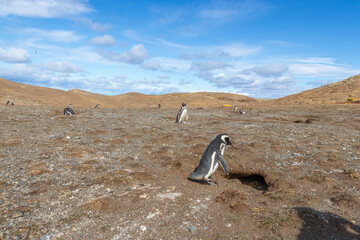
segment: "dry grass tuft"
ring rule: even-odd
[[[86,203],[80,207],[80,210],[84,211],[99,212],[113,212],[114,209],[117,209],[118,202],[117,204],[116,200],[108,198],[99,198],[90,201]]]
[[[300,179],[304,179],[310,181],[310,182],[319,184],[328,180],[330,179],[322,172],[320,171],[315,171],[311,173],[303,176],[301,177],[300,178]]]

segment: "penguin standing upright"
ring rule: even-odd
[[[188,116],[187,105],[184,101],[182,104],[182,106],[177,115],[176,122],[177,123],[183,123],[183,122],[188,120]]]
[[[225,145],[229,145],[233,146],[230,138],[227,134],[219,134],[208,146],[203,154],[199,164],[195,169],[189,176],[188,179],[196,181],[204,181],[211,185],[215,185],[217,181],[211,180],[211,176],[217,169],[220,163],[226,175],[228,174],[228,167],[225,159],[223,155],[224,155]]]
[[[95,107],[95,109],[100,108],[100,104],[96,104]]]
[[[74,112],[71,107],[71,104],[69,104],[69,106],[63,110],[63,114],[66,115],[74,115]]]

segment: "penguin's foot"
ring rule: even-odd
[[[206,184],[207,183],[212,186],[218,185],[217,184],[217,182],[211,179],[207,179],[209,180],[206,180]]]

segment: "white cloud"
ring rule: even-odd
[[[149,58],[150,58],[150,55],[142,44],[137,44],[139,45],[134,45],[130,50],[122,53],[119,53],[107,51],[99,51],[99,54],[104,58],[110,61],[127,63],[130,64],[140,64]]]
[[[160,74],[159,79],[160,79],[164,80],[169,79],[171,78],[167,75],[165,74],[161,75]]]
[[[253,47],[242,45],[244,44],[231,44],[227,46],[223,46],[219,47],[219,48],[221,55],[223,55],[233,57],[244,57],[252,55],[257,53],[261,51],[263,47],[259,46]]]
[[[95,31],[102,32],[108,31],[112,29],[113,27],[110,23],[101,24],[93,20],[86,18],[75,18],[75,21],[77,21],[84,24],[90,28]]]
[[[33,76],[36,72],[37,71],[35,67],[31,65],[23,64],[13,64],[11,67],[7,68],[1,68],[0,66],[0,71],[3,77],[10,80],[26,80],[33,79]],[[41,78],[38,78],[38,81],[41,81]]]
[[[200,12],[199,15],[202,18],[208,18],[213,19],[226,18],[234,15],[238,12],[230,9],[205,9]]]
[[[198,16],[206,20],[223,21],[231,20],[236,18],[239,19],[241,18],[246,19],[259,15],[266,11],[269,7],[262,2],[255,0],[247,0],[243,1],[217,1],[207,2],[205,7],[199,11]]]
[[[60,18],[64,17],[80,15],[85,13],[89,13],[95,11],[83,0],[0,0],[0,16],[4,16],[13,15],[25,17],[53,18]]]
[[[336,59],[332,58],[313,57],[312,57],[310,58],[289,58],[288,61],[302,63],[306,63],[323,64],[332,64],[336,65]]]
[[[148,61],[142,64],[142,66],[143,68],[151,70],[158,70],[162,67],[161,66],[158,62],[152,61]]]
[[[80,72],[82,71],[81,67],[78,66],[72,63],[65,61],[61,61],[63,62],[56,62],[44,63],[39,65],[41,69],[48,71],[58,72],[65,73],[75,73]]]
[[[345,76],[349,76],[357,74],[360,72],[360,69],[353,69],[346,67],[342,66],[338,66],[323,64],[309,64],[303,63],[305,64],[290,64],[289,69],[289,70],[292,74],[296,76],[315,77],[324,77]]]
[[[254,67],[252,70],[253,71],[260,76],[265,77],[270,77],[279,76],[283,74],[287,71],[289,67],[287,65],[279,63],[276,63],[274,64],[259,66]]]
[[[187,59],[197,58],[198,59],[210,59],[217,58],[215,59],[224,58],[239,58],[248,57],[257,54],[262,50],[262,46],[247,46],[243,44],[237,43],[227,45],[211,46],[195,47],[191,49],[191,52],[188,51],[183,53],[181,57]]]
[[[157,39],[158,42],[163,45],[173,47],[183,49],[187,49],[191,47],[181,44],[172,42],[161,39]]]
[[[173,70],[177,70],[186,71],[190,70],[191,66],[191,62],[187,60],[182,59],[178,59],[162,57],[153,57],[152,60],[158,62],[162,68],[162,69]]]
[[[0,48],[0,61],[6,62],[9,63],[26,63],[31,61],[28,53],[27,50],[18,48],[10,48],[7,50]]]
[[[115,42],[114,38],[110,35],[106,35],[97,37],[94,38],[89,40],[89,43],[94,45],[103,46],[112,46],[116,43]]]
[[[222,69],[227,67],[228,65],[223,63],[220,61],[214,61],[208,60],[210,61],[201,61],[192,62],[191,69],[197,71],[208,71],[218,69]]]
[[[32,34],[36,37],[40,36],[47,39],[52,41],[63,42],[73,42],[78,41],[84,38],[83,36],[80,36],[73,32],[74,31],[54,30],[48,30],[50,31],[34,28],[28,28],[24,30],[25,33]]]

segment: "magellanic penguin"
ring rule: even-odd
[[[100,108],[100,104],[96,104],[95,107],[95,109]]]
[[[230,138],[227,134],[219,134],[208,146],[203,154],[199,164],[195,169],[189,176],[188,179],[196,181],[204,181],[211,185],[215,185],[217,181],[211,180],[211,176],[217,169],[220,163],[226,175],[228,174],[228,167],[225,159],[223,155],[224,155],[225,145],[229,145],[233,146]]]
[[[71,107],[71,104],[69,104],[69,106],[63,110],[63,114],[66,115],[74,115],[74,112]]]
[[[188,116],[187,105],[184,101],[182,104],[182,106],[177,115],[176,122],[174,123],[183,123],[183,122],[188,120]]]
[[[240,108],[239,113],[242,114],[240,115],[245,114],[245,111],[241,109]]]

